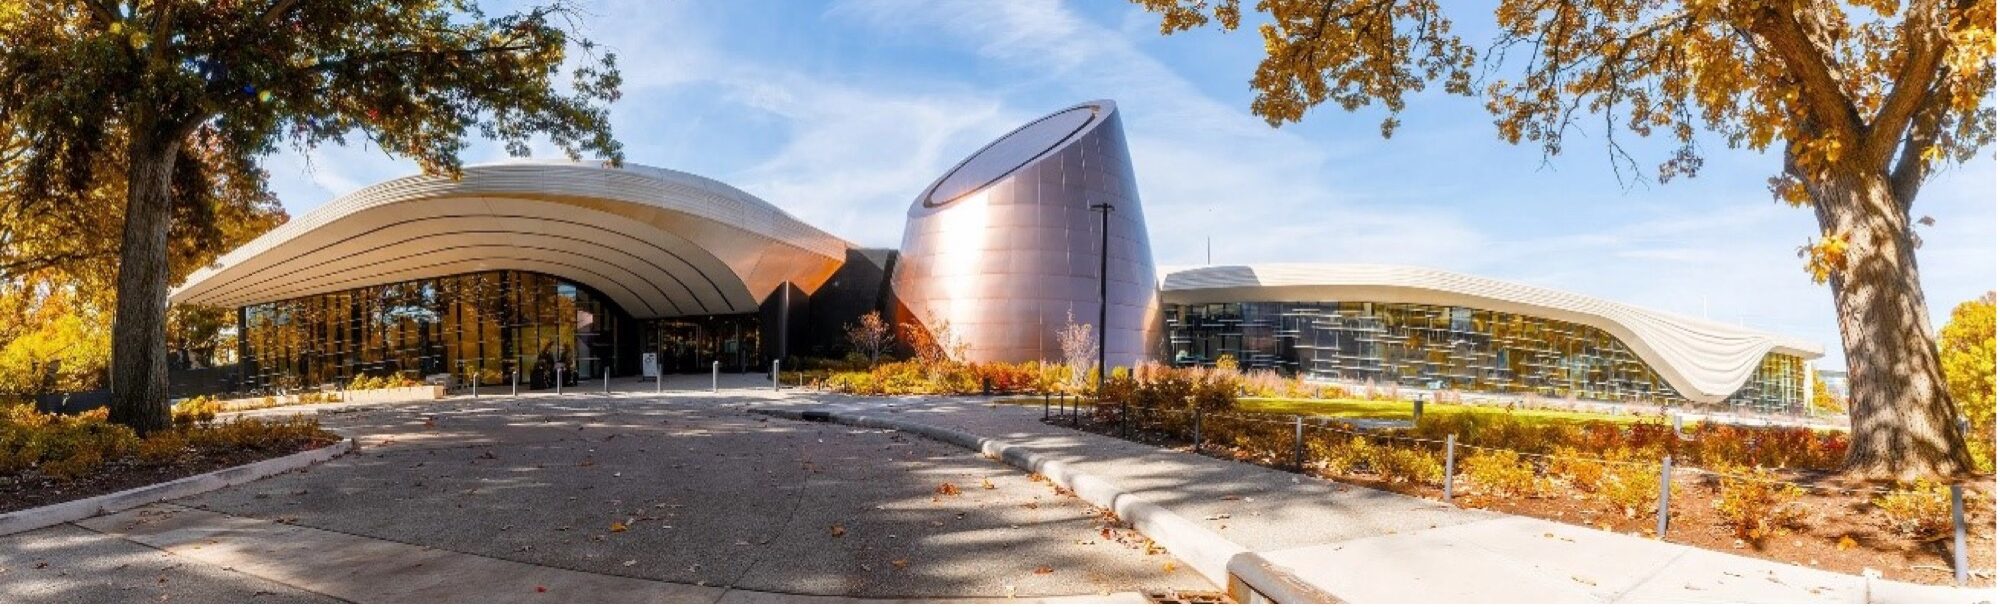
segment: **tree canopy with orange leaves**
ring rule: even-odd
[[[1832,290],[1850,374],[1854,445],[1849,455],[1849,471],[1867,477],[1946,477],[1967,474],[1972,468],[1943,381],[1916,265],[1912,208],[1927,177],[1941,166],[1972,161],[1994,137],[1994,0],[1788,0],[1500,0],[1490,15],[1498,27],[1491,41],[1469,41],[1453,31],[1453,18],[1470,4],[1429,0],[1260,0],[1254,7],[1266,55],[1251,77],[1252,111],[1276,126],[1305,119],[1309,109],[1331,101],[1350,111],[1378,104],[1387,110],[1381,133],[1392,136],[1408,95],[1440,83],[1448,93],[1483,97],[1501,140],[1536,144],[1547,156],[1562,153],[1565,141],[1579,133],[1600,133],[1621,176],[1644,170],[1620,142],[1633,136],[1661,136],[1677,144],[1652,169],[1661,183],[1698,174],[1704,160],[1697,140],[1711,132],[1731,147],[1776,151],[1782,160],[1768,184],[1776,200],[1813,210],[1822,230],[1799,249],[1811,276]],[[1210,25],[1236,30],[1247,20],[1240,0],[1133,0],[1161,16],[1164,35]]]

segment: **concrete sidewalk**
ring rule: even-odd
[[[1016,464],[1053,465],[1089,485],[1077,490],[1085,499],[1114,501],[1121,514],[1134,506],[1156,506],[1171,523],[1146,532],[1164,545],[1210,546],[1218,541],[1277,568],[1321,593],[1348,602],[1471,602],[1494,603],[1599,602],[1772,602],[1795,603],[1884,602],[1992,602],[1992,588],[1964,589],[1875,580],[1524,517],[1458,508],[1433,501],[1341,484],[1257,466],[1149,446],[1042,423],[1040,407],[992,406],[978,398],[864,398],[825,394],[798,394],[753,404],[762,411],[832,411],[839,422],[895,426],[976,447]],[[1178,555],[1208,574],[1214,558]]]

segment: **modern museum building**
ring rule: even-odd
[[[719,181],[671,170],[570,162],[514,162],[467,167],[459,179],[413,176],[380,183],[338,198],[197,270],[170,294],[170,302],[235,309],[239,360],[197,386],[176,379],[176,390],[248,392],[286,390],[391,374],[493,385],[517,379],[527,388],[640,375],[642,356],[652,353],[664,373],[765,372],[774,359],[844,355],[843,328],[872,310],[897,324],[948,333],[968,360],[1014,362],[1063,358],[1056,333],[1072,323],[1102,325],[1108,364],[1204,365],[1228,355],[1244,366],[1331,383],[1795,412],[1810,400],[1809,364],[1822,349],[1804,340],[1544,288],[1430,269],[1356,264],[1263,264],[1156,270],[1120,115],[1111,101],[1092,101],[1034,120],[975,151],[915,196],[899,249],[866,249],[799,220],[771,203]]]

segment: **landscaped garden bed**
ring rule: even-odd
[[[320,427],[316,419],[297,417],[281,420],[241,418],[223,422],[215,422],[216,402],[201,398],[176,409],[174,427],[141,438],[126,427],[107,422],[103,408],[75,415],[42,414],[25,405],[0,410],[0,512],[10,512],[122,491],[328,446],[341,439]]]
[[[1674,454],[1667,541],[1855,575],[1872,568],[1888,579],[1934,584],[1952,584],[1952,531],[1947,488],[1933,484],[1903,485],[1852,482],[1830,471],[1846,449],[1844,433],[1789,428],[1743,428],[1702,423],[1678,433],[1657,419],[1622,422],[1594,420],[1562,425],[1502,412],[1427,412],[1412,429],[1366,431],[1334,420],[1254,413],[1222,407],[1200,415],[1201,454],[1305,473],[1330,480],[1442,501],[1446,436],[1453,436],[1453,503],[1647,537],[1655,536],[1662,455]],[[1083,430],[1192,451],[1197,415],[1192,407],[1089,405],[1078,419]],[[1975,584],[1991,586],[1995,562],[1992,478],[1965,483],[1968,555]],[[1071,425],[1069,415],[1049,419],[1050,423]],[[1160,394],[1127,397],[1157,403]]]

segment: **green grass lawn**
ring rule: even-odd
[[[1275,414],[1320,416],[1336,418],[1353,418],[1409,420],[1412,412],[1410,402],[1349,399],[1307,399],[1246,397],[1238,400],[1237,408],[1244,411]],[[1540,423],[1573,423],[1587,421],[1608,421],[1618,423],[1634,423],[1644,418],[1637,416],[1520,408],[1512,412],[1520,421]],[[1426,403],[1424,410],[1428,413],[1482,412],[1495,413],[1504,412],[1504,407]]]

